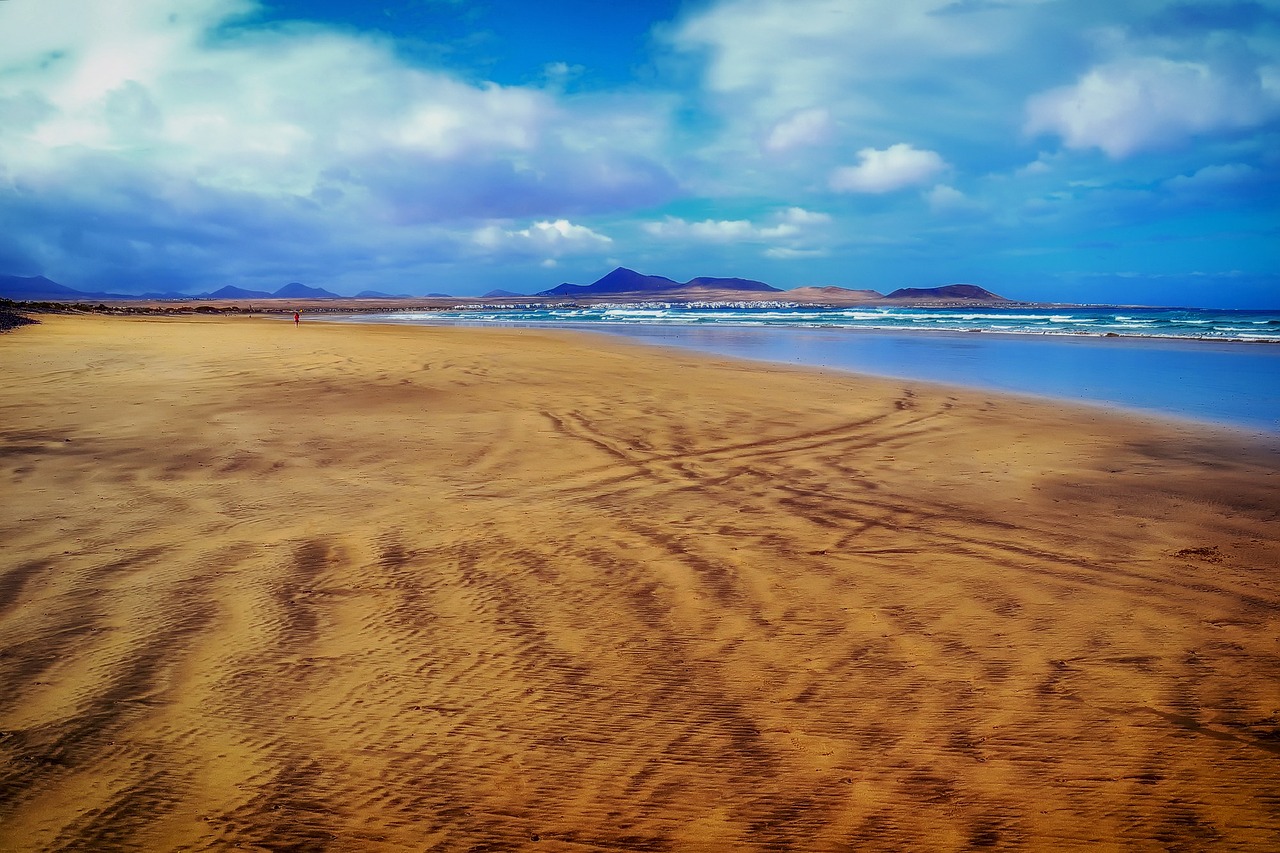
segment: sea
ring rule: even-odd
[[[1106,306],[940,308],[908,307],[819,307],[785,303],[642,303],[591,306],[481,305],[458,310],[397,312],[346,317],[354,321],[431,325],[506,326],[575,329],[623,336],[642,342],[756,360],[925,381],[1050,398],[1204,422],[1272,436],[1280,434],[1280,310],[1226,310]]]

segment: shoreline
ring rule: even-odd
[[[899,340],[935,347],[939,341],[965,342],[972,339],[971,333],[951,330],[721,326],[692,327],[662,324],[530,321],[471,321],[464,319],[393,320],[359,314],[318,318],[319,322],[430,327],[549,329],[593,334],[674,349],[744,359],[760,364],[838,371],[890,379],[929,382],[950,388],[1000,393],[1096,408],[1118,407],[1138,417],[1162,418],[1250,434],[1280,435],[1280,404],[1272,404],[1273,412],[1255,401],[1270,399],[1265,389],[1232,388],[1242,399],[1223,411],[1205,412],[1206,406],[1126,402],[1119,393],[1109,396],[1072,394],[1070,388],[1036,388],[1015,376],[1004,384],[963,376],[939,376],[936,364],[922,372],[919,366],[898,366],[898,373],[866,358],[854,360],[833,350],[825,360],[800,346],[793,348],[807,352],[799,358],[776,347],[765,354],[755,354],[738,339],[729,346],[704,345],[686,340],[693,335],[728,338],[787,336],[834,339],[842,335],[878,337],[886,341]],[[979,341],[985,346],[996,346],[998,341],[1055,347],[1102,347],[1137,348],[1134,352],[1160,350],[1203,357],[1216,353],[1238,356],[1234,341],[1209,339],[1118,337],[1114,340],[1082,335],[1025,335],[985,331]],[[1273,397],[1280,401],[1280,387]],[[857,336],[846,340],[859,344]],[[1280,362],[1274,374],[1280,377]],[[1155,376],[1146,383],[1161,381]],[[1279,363],[1280,351],[1273,351]]]
[[[1275,441],[986,392],[737,360],[554,331],[282,322],[255,318],[62,316],[0,336],[0,679],[13,688],[0,701],[0,848],[127,846],[148,849],[319,845],[388,851],[426,843],[445,849],[968,849],[978,844],[1050,850],[1183,845],[1265,850],[1280,843],[1276,768],[1280,521],[1274,501],[1280,446]]]
[[[1152,408],[1145,408],[1113,402],[983,385],[930,379],[902,374],[877,372],[863,367],[848,367],[811,363],[791,362],[745,356],[721,355],[710,350],[691,350],[717,357],[737,358],[768,367],[820,372],[830,370],[862,377],[914,383],[930,387],[940,392],[989,393],[1051,405],[1065,405],[1173,427],[1181,426],[1225,433],[1245,439],[1280,440],[1280,420],[1275,421],[1270,429],[1254,425],[1246,425]],[[962,338],[968,333],[937,331],[930,334]],[[654,343],[645,345],[691,351],[678,345]],[[883,330],[885,334],[892,335],[894,330]],[[591,331],[595,330],[565,329],[568,331]],[[856,332],[881,330],[850,330]]]
[[[299,299],[263,306],[263,300],[223,299],[176,302],[171,300],[117,300],[110,302],[81,302],[9,301],[15,310],[31,313],[84,313],[114,316],[190,316],[195,315],[288,316],[298,309],[311,316],[340,319],[367,316],[374,322],[394,322],[387,315],[420,313],[428,316],[454,312],[647,307],[724,309],[777,307],[821,310],[898,309],[995,311],[1131,309],[1145,311],[1217,310],[1227,313],[1272,313],[1272,309],[1191,309],[1168,306],[1135,306],[1107,304],[906,302],[841,304],[779,302],[624,300],[601,298],[589,299],[529,301],[525,298],[502,300],[433,297],[420,299]],[[1271,340],[1242,337],[1143,334],[1128,332],[1023,331],[975,328],[923,328],[904,326],[797,324],[778,327],[809,329],[843,329],[874,332],[977,334],[992,336],[1214,342],[1234,344],[1280,344],[1280,339]],[[494,320],[493,324],[523,322]],[[619,320],[618,325],[639,325]],[[735,327],[734,323],[720,323],[725,327]],[[609,321],[589,321],[603,324]]]
[[[1280,340],[1178,335],[1147,335],[1131,333],[1096,333],[1061,331],[1017,331],[974,328],[964,329],[916,328],[901,326],[815,324],[795,324],[766,326],[771,328],[819,331],[840,331],[913,335],[978,335],[998,337],[1103,340],[1169,341],[1173,342],[1278,345]],[[437,322],[442,325],[472,323],[478,326],[574,329],[574,325],[568,322],[505,320],[468,320],[460,318],[446,318]],[[312,316],[319,314],[320,319],[359,321],[366,316],[369,322],[380,323],[402,322],[406,325],[415,325],[413,320],[398,321],[392,318],[378,319],[386,314],[411,313],[397,310],[377,313],[365,313],[336,310],[332,312],[313,312]],[[657,322],[623,321],[593,321],[582,321],[581,325],[612,326],[620,328],[646,325],[668,328],[682,328],[681,324]],[[761,324],[724,322],[715,325],[722,328],[762,328]],[[440,309],[420,312],[428,317],[454,309]],[[293,312],[282,310],[274,313],[287,316]],[[482,306],[457,311],[485,310]]]

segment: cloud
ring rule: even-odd
[[[553,221],[538,221],[526,228],[517,230],[507,229],[495,224],[488,225],[476,230],[472,238],[473,245],[487,251],[496,250],[509,255],[551,255],[556,256],[602,250],[613,242],[611,238],[584,226],[574,224],[563,218]]]
[[[709,131],[699,142],[695,188],[707,193],[740,192],[777,196],[790,187],[826,184],[836,151],[870,145],[881,148],[903,138],[919,140],[921,147],[940,147],[940,139],[962,137],[971,149],[995,139],[997,145],[1009,144],[1003,114],[1020,109],[1026,96],[1010,80],[1034,87],[1044,74],[1045,40],[1063,41],[1061,26],[1048,26],[1034,12],[1038,0],[972,4],[949,10],[948,0],[720,0],[686,5],[690,11],[664,33],[663,43],[673,51],[677,61],[700,72],[696,103]],[[1010,65],[1018,67],[1016,78],[1006,74]]]
[[[787,247],[771,247],[763,253],[765,257],[782,260],[791,260],[824,257],[828,255],[829,251],[825,249],[798,249]]]
[[[781,153],[800,148],[821,144],[829,139],[833,131],[833,121],[827,109],[814,108],[794,112],[782,121],[775,124],[764,141],[764,148],[771,153]]]
[[[1210,210],[1269,210],[1274,209],[1280,175],[1274,170],[1238,162],[1205,166],[1189,174],[1177,175],[1163,182],[1160,187],[1169,193],[1168,201],[1173,205],[1199,212]]]
[[[361,32],[351,16],[314,9],[307,23],[283,19],[282,4],[262,0],[0,0],[0,272],[41,273],[77,286],[211,289],[229,281],[272,289],[298,279],[350,293],[380,276],[433,290],[456,290],[458,278],[492,276],[482,289],[510,284],[503,262],[525,273],[552,261],[569,277],[609,256],[626,267],[659,257],[691,267],[765,254],[812,281],[854,268],[887,282],[962,256],[981,263],[998,249],[1129,239],[1125,232],[1200,234],[1207,214],[1223,235],[1203,244],[1259,268],[1274,267],[1275,134],[1280,128],[1280,17],[1269,4],[1222,0],[1146,0],[1136,3],[993,0],[712,0],[652,6],[678,10],[630,67],[583,71],[588,54],[532,42],[502,59],[425,42],[442,34],[394,26]],[[495,4],[474,4],[467,23],[492,27],[488,45],[517,36]],[[599,50],[644,50],[633,36],[607,29],[590,35]],[[954,226],[976,208],[971,227]]]
[[[563,88],[568,82],[581,76],[586,69],[580,64],[571,65],[562,61],[546,63],[543,68],[543,75],[548,85],[557,88]]]
[[[776,213],[771,217],[772,224],[765,225],[746,220],[707,220],[691,222],[679,217],[669,216],[660,221],[644,223],[642,227],[645,232],[655,237],[672,240],[719,243],[761,242],[799,238],[831,221],[831,216],[797,207],[791,207]]]
[[[860,163],[855,166],[840,167],[831,174],[829,181],[830,187],[835,191],[880,194],[927,182],[948,167],[945,161],[934,151],[917,149],[908,144],[899,143],[882,150],[871,148],[864,148],[858,152]]]
[[[670,42],[679,50],[707,57],[706,84],[711,91],[721,93],[753,92],[776,115],[784,115],[846,91],[851,80],[913,73],[922,57],[971,57],[991,52],[1004,42],[1010,31],[1008,17],[978,14],[942,16],[935,13],[949,5],[941,0],[861,0],[857,4],[824,0],[727,0],[701,8],[671,31]],[[1018,0],[986,11],[1029,5],[1025,0]]]
[[[792,206],[776,215],[782,222],[798,226],[809,226],[824,225],[832,221],[831,216],[823,212],[811,211],[798,207]]]
[[[1116,160],[1138,152],[1175,145],[1192,136],[1239,130],[1259,126],[1280,116],[1280,66],[1227,70],[1203,61],[1174,60],[1155,56],[1117,59],[1090,69],[1073,84],[1040,93],[1028,101],[1025,129],[1028,134],[1052,133],[1061,137],[1067,148],[1080,149],[1097,147]]]
[[[690,221],[669,215],[662,220],[643,223],[641,227],[645,233],[673,249],[679,245],[696,246],[699,253],[704,254],[713,246],[724,247],[739,255],[743,246],[760,246],[762,256],[770,259],[793,260],[827,257],[829,250],[825,244],[831,237],[832,216],[823,212],[793,206],[778,210],[758,222],[746,219]]]
[[[1164,182],[1164,187],[1181,192],[1199,192],[1220,190],[1247,182],[1259,180],[1261,176],[1260,170],[1255,167],[1238,163],[1219,165],[1212,165],[1201,168],[1191,175],[1179,175]]]
[[[748,220],[707,220],[692,222],[677,217],[669,216],[661,221],[644,223],[643,229],[652,236],[670,239],[731,243],[760,241],[778,237],[789,237],[799,232],[796,226],[786,223],[767,227],[759,226]]]
[[[1014,174],[1019,177],[1027,177],[1046,174],[1052,171],[1052,167],[1048,161],[1048,157],[1042,153],[1037,159],[1015,170]]]
[[[650,235],[663,238],[690,239],[718,242],[730,242],[747,239],[755,239],[760,236],[757,228],[749,220],[705,220],[697,222],[691,222],[679,217],[669,216],[661,221],[644,223],[642,227]]]
[[[924,195],[931,210],[938,214],[948,214],[974,211],[980,209],[981,205],[962,192],[946,184],[937,184]]]
[[[565,98],[545,88],[472,83],[442,71],[412,66],[385,37],[298,23],[257,24],[258,5],[248,0],[189,0],[178,10],[166,0],[137,0],[84,4],[70,0],[0,3],[0,148],[0,222],[21,232],[11,252],[50,273],[76,276],[97,265],[98,275],[189,281],[267,274],[282,262],[299,276],[322,263],[315,246],[327,246],[357,269],[365,262],[410,266],[472,254],[483,245],[466,238],[478,221],[531,218],[552,223],[629,206],[661,204],[679,191],[663,162],[670,122],[661,99],[635,96]],[[580,234],[570,229],[546,244],[565,248]],[[218,256],[199,249],[214,244],[237,249]],[[516,243],[497,241],[494,250],[508,251]],[[534,228],[525,242],[545,241]]]

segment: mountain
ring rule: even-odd
[[[249,290],[229,285],[209,294],[203,298],[220,299],[259,299],[272,298],[272,294],[264,291]]]
[[[787,299],[811,300],[820,304],[837,305],[851,305],[867,303],[884,299],[883,295],[877,291],[866,289],[852,289],[835,286],[806,286],[792,289],[786,292]]]
[[[660,276],[645,275],[620,266],[590,285],[562,284],[535,296],[605,296],[631,294],[693,298],[731,299],[740,294],[785,294],[785,298],[846,305],[880,301],[953,301],[1010,302],[1005,298],[972,284],[956,284],[930,288],[902,288],[884,296],[873,290],[856,290],[839,287],[800,287],[786,292],[759,281],[737,278],[699,277],[682,283]],[[173,292],[134,294],[80,291],[57,283],[43,276],[0,275],[0,297],[18,301],[57,301],[64,302],[151,299],[156,300],[191,299],[335,299],[344,297],[329,291],[293,282],[272,293],[227,285],[214,292],[197,296]],[[411,298],[407,295],[396,296],[366,289],[358,294],[356,298]],[[491,290],[481,298],[511,298],[525,295],[504,290]],[[428,293],[428,297],[449,297],[442,293]]]
[[[58,301],[62,302],[149,299],[156,300],[301,298],[316,299],[343,298],[338,295],[320,288],[312,288],[296,282],[291,283],[277,290],[274,294],[263,291],[251,290],[228,285],[212,293],[195,295],[173,292],[159,292],[136,294],[79,291],[52,281],[42,276],[25,277],[0,274],[0,297],[20,301]]]
[[[26,277],[7,275],[0,277],[0,297],[18,300],[45,300],[73,298],[73,295],[79,295],[77,291],[54,282],[42,276]]]
[[[707,290],[753,292],[782,292],[778,289],[759,281],[734,278],[701,277],[682,283],[660,276],[644,275],[620,266],[588,286],[564,283],[554,288],[535,294],[539,296],[599,296],[619,294],[677,294],[681,292]]]
[[[136,299],[136,296],[103,292],[84,292],[56,283],[42,276],[25,277],[6,275],[0,275],[0,297],[20,301],[78,301],[124,299]]]
[[[694,289],[730,290],[752,292],[781,292],[780,289],[759,281],[737,278],[698,277],[687,282],[681,287]]]
[[[312,288],[297,282],[291,282],[270,295],[276,298],[310,298],[314,299],[341,298],[339,295],[320,288]]]
[[[557,287],[535,294],[539,296],[598,295],[625,293],[657,292],[674,290],[680,287],[678,283],[665,277],[644,275],[629,269],[619,267],[589,285],[577,285],[564,282]]]
[[[965,284],[956,284],[930,288],[904,288],[893,291],[884,298],[891,300],[914,300],[918,299],[933,300],[972,300],[1005,302],[1010,301],[975,285]]]

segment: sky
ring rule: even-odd
[[[0,0],[0,274],[41,275],[82,290],[207,292],[228,284],[271,291],[293,280],[348,295],[368,288],[391,293],[477,295],[496,288],[529,294],[564,282],[589,283],[619,265],[681,281],[700,275],[751,277],[783,288],[832,285],[880,290],[970,282],[1020,300],[1280,308],[1280,0],[633,0],[629,2],[473,0]]]

